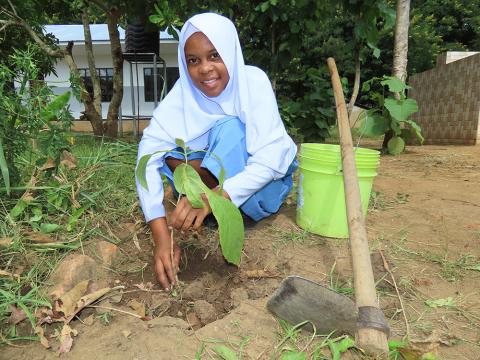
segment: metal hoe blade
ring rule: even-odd
[[[348,298],[333,291],[319,284],[304,278],[297,276],[290,276],[283,280],[279,287],[267,304],[267,309],[278,317],[294,325],[308,320],[314,325],[317,334],[328,334],[333,331],[338,334],[349,334],[354,335],[358,316],[357,309],[353,301]],[[310,324],[305,326],[312,331],[314,329]]]

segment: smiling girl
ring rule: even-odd
[[[188,155],[188,163],[193,166],[208,187],[217,190],[220,165],[212,153],[222,159],[226,179],[223,186],[223,196],[232,201],[246,215],[256,222],[278,211],[292,187],[292,174],[297,166],[295,158],[296,146],[287,133],[280,117],[274,94],[268,76],[259,68],[245,65],[236,29],[230,19],[214,13],[205,13],[193,17],[186,22],[181,31],[178,52],[180,78],[170,92],[154,111],[150,124],[145,130],[139,146],[138,160],[144,155],[167,149],[178,150],[174,142],[178,137],[194,152]],[[137,190],[144,215],[150,226],[155,245],[154,254],[156,277],[166,291],[175,280],[173,268],[179,266],[180,250],[175,243],[173,265],[170,257],[171,247],[169,227],[163,203],[162,173],[173,185],[173,170],[186,159],[175,151],[152,156],[147,166],[146,177],[150,191],[145,190],[137,181]],[[202,209],[194,209],[185,197],[182,198],[169,218],[170,226],[182,230],[197,229],[211,210],[208,204]]]

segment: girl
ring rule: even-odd
[[[139,146],[138,160],[144,155],[167,149],[177,150],[174,139],[179,138],[192,150],[207,150],[207,152],[195,152],[188,156],[188,161],[197,171],[207,186],[216,190],[220,166],[212,153],[221,157],[226,175],[222,195],[229,199],[245,214],[257,221],[276,212],[292,188],[292,174],[297,166],[295,158],[296,146],[287,134],[280,117],[269,79],[260,68],[245,65],[235,25],[227,18],[212,12],[193,16],[181,29],[178,52],[180,78],[170,92],[154,111],[150,124],[145,130]],[[173,267],[179,267],[180,249],[175,244],[173,265],[170,256],[171,247],[170,233],[163,204],[163,187],[161,177],[162,173],[172,182],[174,168],[185,160],[175,152],[153,156],[147,166],[146,178],[149,185],[149,192],[137,183],[137,189],[142,209],[151,229],[155,244],[154,255],[156,278],[167,292],[175,280]],[[203,209],[193,209],[187,199],[183,197],[170,217],[170,225],[177,229],[185,230],[198,228],[211,210],[207,203]]]

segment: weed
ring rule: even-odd
[[[276,228],[272,228],[273,232],[276,236],[272,244],[272,247],[276,255],[286,246],[289,244],[297,245],[304,244],[310,239],[310,235],[307,231],[300,228],[294,228],[286,229]]]
[[[0,278],[0,337],[4,343],[27,338],[31,340],[37,339],[31,329],[20,328],[15,325],[5,325],[12,312],[24,312],[33,329],[36,321],[34,314],[39,307],[50,306],[41,289],[47,282],[52,271],[56,268],[59,261],[71,251],[83,247],[95,238],[102,237],[116,243],[118,239],[112,239],[110,225],[120,220],[124,222],[134,222],[140,215],[136,201],[133,176],[136,154],[136,145],[118,141],[108,143],[90,136],[72,134],[73,143],[72,152],[77,160],[76,168],[70,169],[61,166],[57,172],[41,171],[34,171],[37,154],[32,153],[17,157],[24,170],[23,179],[24,184],[35,174],[36,185],[22,185],[12,189],[12,193],[19,197],[23,193],[28,194],[27,201],[10,198],[0,200],[0,238],[10,240],[0,245],[0,269],[16,276]],[[41,234],[49,243],[35,242],[39,235],[34,234]],[[138,272],[144,271],[144,266],[138,266],[127,270]],[[4,192],[6,188],[0,188],[0,192]]]
[[[112,318],[113,318],[113,314],[110,312],[103,312],[98,315],[97,316],[97,317],[104,326],[108,326],[109,325]]]

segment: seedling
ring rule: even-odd
[[[244,241],[244,233],[243,220],[239,210],[232,202],[224,198],[221,194],[225,175],[223,166],[222,164],[219,179],[219,192],[212,191],[203,182],[195,169],[187,163],[177,166],[174,172],[174,186],[180,195],[185,195],[194,208],[203,208],[205,205],[202,195],[206,196],[212,212],[218,223],[219,236],[222,253],[226,260],[230,263],[237,265],[239,264]],[[140,159],[136,171],[136,175],[139,183],[148,191],[148,186],[146,178],[146,166],[151,157],[156,154],[161,153],[171,152],[171,150],[161,150],[154,153],[145,155]],[[177,139],[176,144],[184,150],[182,154],[186,160],[192,151],[186,147],[183,140]],[[221,164],[221,160],[213,154],[214,155]]]

